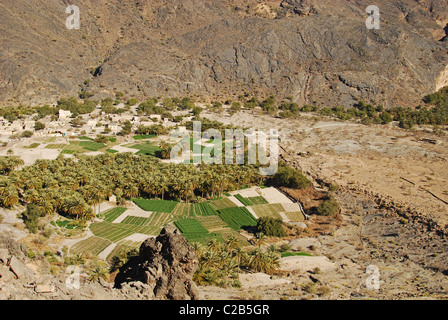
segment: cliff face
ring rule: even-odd
[[[191,95],[211,99],[227,98],[241,94],[291,96],[299,103],[338,104],[350,106],[356,98],[373,100],[386,106],[418,104],[423,95],[434,91],[446,82],[446,69],[448,64],[446,32],[448,21],[448,5],[446,1],[386,0],[376,1],[381,13],[381,30],[367,30],[365,23],[367,16],[365,9],[372,3],[362,0],[353,1],[339,0],[330,1],[279,0],[266,2],[229,0],[149,0],[145,1],[91,0],[78,0],[81,22],[80,30],[68,30],[65,26],[67,1],[45,0],[5,0],[0,3],[0,101],[6,104],[55,102],[59,97],[76,96],[85,80],[89,79],[88,90],[96,94],[96,98],[103,98],[118,90],[130,97]]]

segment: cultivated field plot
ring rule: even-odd
[[[190,217],[205,216],[209,216],[218,215],[218,213],[212,205],[208,202],[204,202],[202,203],[179,203],[173,211],[173,216],[175,216],[179,218],[183,217],[184,218]]]
[[[70,146],[67,144],[47,144],[49,145],[45,146],[45,148],[52,149],[65,149],[63,148]]]
[[[226,230],[231,230],[229,226],[218,216],[214,215],[215,216],[206,216],[196,217],[197,220],[210,232],[215,232],[219,230],[228,229]]]
[[[105,144],[91,141],[81,141],[79,145],[85,149],[91,151],[98,151],[101,149],[105,148],[106,146]]]
[[[217,210],[225,209],[228,208],[233,207],[237,207],[237,206],[234,202],[227,198],[223,198],[221,199],[215,200],[211,202],[211,205]]]
[[[160,212],[152,212],[148,218],[144,217],[128,216],[119,224],[123,225],[146,226],[154,228],[159,230],[167,224],[174,221],[175,219],[173,215],[168,213]]]
[[[85,140],[92,141],[95,139],[85,136],[79,136],[78,139],[81,140]]]
[[[128,224],[119,223],[121,224],[115,224],[105,221],[103,222],[90,224],[90,228],[95,236],[103,238],[109,240],[113,242],[117,242],[135,233],[140,233],[150,235],[156,235],[160,232],[161,228],[156,226],[151,225],[143,226]]]
[[[128,216],[120,223],[123,224],[128,224],[140,226],[148,225],[150,221],[149,218],[132,216]]]
[[[305,221],[305,218],[302,212],[284,212],[284,213],[288,219],[292,222],[301,222]]]
[[[98,237],[90,237],[86,239],[76,243],[70,249],[70,254],[84,254],[88,252],[89,253],[93,255],[97,255],[99,254],[106,248],[111,244],[111,241]]]
[[[257,225],[257,222],[253,215],[249,212],[247,208],[243,207],[233,207],[219,210],[219,217],[225,222],[233,229],[237,231],[245,227],[253,227]]]
[[[127,208],[119,207],[114,207],[116,208],[112,208],[102,213],[103,216],[104,214],[104,218],[103,220],[108,222],[112,222],[116,219],[127,210]]]
[[[214,233],[210,233],[197,219],[182,219],[174,222],[176,226],[181,232],[187,241],[191,243],[196,242],[200,242],[198,243],[204,244],[208,243],[212,238],[222,239],[222,236]]]
[[[265,217],[269,217],[277,219],[282,219],[279,213],[284,211],[283,207],[279,204],[261,204],[257,205],[254,205],[250,207],[253,209],[255,214],[260,218]]]
[[[146,211],[157,212],[161,212],[172,213],[174,209],[175,209],[179,202],[175,201],[164,200],[150,199],[152,200],[146,199],[132,199],[133,202],[142,209]]]
[[[186,233],[203,233],[207,234],[210,232],[196,219],[182,219],[175,221],[176,228],[177,227],[183,234]]]
[[[43,142],[48,143],[52,143],[56,141],[57,139],[57,137],[51,137],[47,139]]]
[[[145,143],[137,144],[129,146],[129,148],[138,149],[139,151],[135,154],[140,155],[147,155],[156,156],[156,152],[161,150],[161,148],[152,144],[148,142]]]
[[[143,140],[147,139],[156,138],[157,136],[152,134],[149,134],[145,135],[137,135],[133,136],[133,139],[138,140]]]
[[[246,206],[251,206],[259,204],[268,204],[268,202],[266,199],[261,196],[251,197],[244,197],[240,194],[236,194],[235,197],[236,198],[243,204]]]
[[[41,144],[39,143],[32,143],[31,145],[23,147],[26,149],[32,149],[36,148]]]

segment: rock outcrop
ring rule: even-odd
[[[173,225],[169,224],[163,229],[158,237],[148,239],[141,245],[139,255],[130,259],[120,270],[115,279],[115,287],[120,288],[126,283],[141,290],[152,290],[156,299],[185,300],[191,299],[194,300],[199,298],[199,292],[192,278],[198,266],[198,259],[194,250],[185,239]],[[142,284],[135,283],[141,282]]]

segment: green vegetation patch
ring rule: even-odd
[[[266,199],[261,196],[251,197],[244,197],[240,194],[236,194],[235,197],[236,198],[244,205],[247,206],[251,206],[259,204],[268,204],[268,202]]]
[[[250,207],[254,210],[254,213],[260,218],[265,217],[269,217],[277,219],[282,219],[282,218],[278,212],[283,211],[283,207],[281,205],[277,204],[261,204],[257,205],[254,205]]]
[[[219,210],[232,207],[237,207],[237,205],[231,200],[227,198],[221,198],[223,199],[218,199],[211,202],[211,205],[217,210]]]
[[[174,222],[176,226],[181,232],[187,241],[191,243],[196,242],[203,244],[208,243],[211,239],[216,238],[220,240],[223,239],[221,235],[209,232],[197,219],[182,219]]]
[[[80,241],[73,245],[70,249],[70,253],[73,254],[81,254],[90,253],[93,255],[97,255],[99,254],[111,244],[112,243],[108,240],[98,237],[90,237],[86,239],[81,241]]]
[[[304,252],[281,252],[281,257],[284,258],[282,257],[297,256],[312,256],[312,254]]]
[[[53,149],[63,149],[68,146],[70,145],[64,144],[49,144],[44,148]]]
[[[149,139],[157,137],[156,135],[152,134],[140,134],[142,135],[137,135],[133,136],[133,139],[138,140],[142,140]]]
[[[106,152],[114,154],[119,152],[119,151],[112,149],[106,149]]]
[[[150,224],[150,220],[149,218],[133,216],[128,216],[120,223],[125,224],[130,224],[135,225],[142,226]]]
[[[218,210],[219,212],[219,217],[229,225],[232,229],[236,230],[236,231],[246,227],[254,227],[257,225],[257,221],[253,216],[248,210],[247,208],[243,207],[232,207]]]
[[[82,141],[80,144],[80,146],[87,150],[92,151],[97,151],[106,147],[106,145],[105,144],[91,141]]]
[[[156,156],[157,152],[163,150],[159,147],[154,145],[149,142],[144,142],[146,143],[136,144],[128,147],[131,148],[140,150],[135,154],[140,155],[147,155]]]
[[[36,148],[41,144],[39,143],[32,143],[31,145],[23,147],[27,149],[32,149]]]
[[[85,136],[79,136],[78,139],[83,140],[87,140],[92,141],[95,139]]]
[[[210,232],[216,232],[220,230],[231,230],[227,224],[218,216],[216,215],[212,215],[214,216],[204,216],[196,217],[197,220]]]
[[[218,213],[216,209],[208,202],[204,202],[200,203],[178,203],[176,207],[172,212],[174,216],[188,218],[186,217],[209,216],[218,215]]]
[[[152,225],[144,226],[133,225],[120,223],[121,224],[116,224],[105,221],[104,222],[94,223],[90,225],[90,229],[95,236],[103,238],[109,240],[113,242],[117,242],[125,238],[134,233],[140,233],[150,235],[155,235],[160,233],[161,227],[153,226]]]
[[[146,211],[161,212],[172,213],[178,204],[178,202],[176,201],[164,200],[150,199],[132,199],[133,202],[142,209]]]
[[[104,220],[109,222],[113,222],[116,219],[128,209],[121,207],[114,207],[116,208],[112,208],[102,213],[103,216],[104,214]]]
[[[189,233],[203,233],[207,234],[210,232],[196,219],[182,219],[174,222],[176,226],[182,233],[182,234]]]
[[[77,229],[82,229],[82,225],[81,227],[78,222],[70,220],[60,220],[58,221],[51,221],[50,224],[54,225],[52,226],[57,226],[61,228],[70,229],[68,230]]]
[[[301,222],[305,221],[305,218],[302,212],[284,212],[284,213],[288,219],[292,222]]]

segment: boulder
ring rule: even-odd
[[[13,272],[18,279],[24,282],[31,282],[34,280],[35,276],[34,272],[24,264],[24,263],[14,256],[10,259],[9,264],[10,270]]]
[[[290,245],[292,250],[298,251],[307,250],[313,250],[321,247],[322,243],[320,241],[315,238],[302,238],[298,239],[295,239],[291,241],[290,241],[289,245]]]
[[[12,281],[15,277],[14,275],[7,266],[0,265],[0,282],[8,282]]]
[[[198,259],[194,250],[179,232],[172,224],[168,224],[161,232],[159,236],[155,238],[150,238],[144,241],[141,246],[139,255],[130,259],[120,270],[115,279],[115,288],[121,288],[123,283],[138,282],[152,286],[155,299],[186,300],[190,299],[194,300],[199,298],[199,292],[192,278],[198,266]]]
[[[5,248],[1,248],[0,251],[0,262],[4,264],[7,264],[10,258],[9,251]]]
[[[6,237],[0,237],[0,248],[8,250],[10,256],[14,256],[18,259],[22,261],[24,261],[25,258],[27,254],[27,249],[25,245],[21,244],[20,244],[14,240]]]

